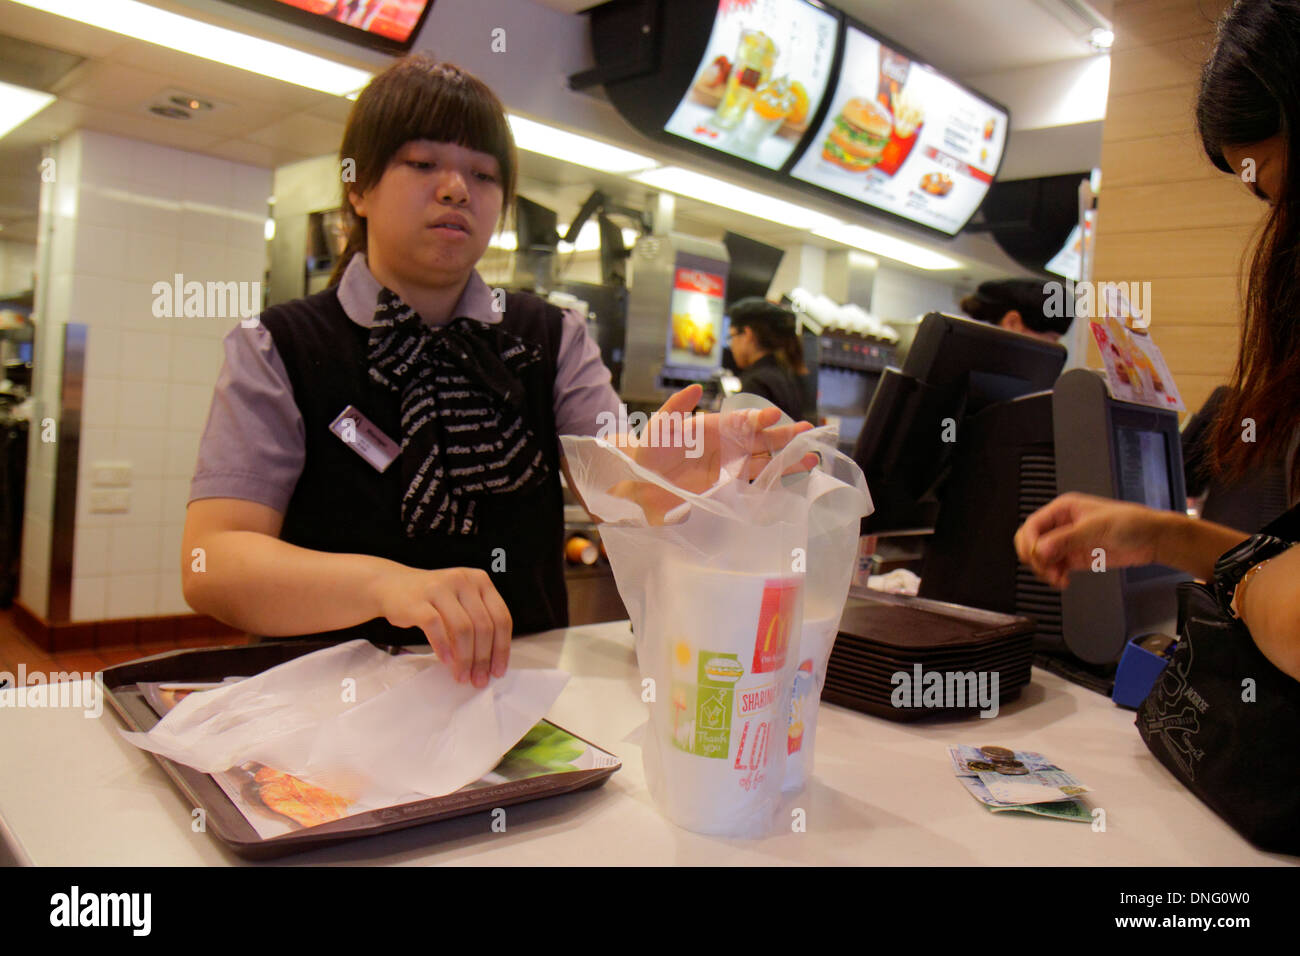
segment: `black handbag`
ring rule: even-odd
[[[1261,850],[1300,854],[1300,767],[1295,744],[1300,735],[1300,682],[1279,670],[1261,653],[1243,623],[1226,614],[1209,586],[1186,582],[1178,588],[1178,630],[1180,639],[1162,676],[1138,710],[1136,722],[1141,737],[1158,760],[1209,807]]]

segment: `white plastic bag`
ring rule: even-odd
[[[753,420],[741,410],[769,406],[764,400],[746,395],[729,398],[722,409],[721,474],[715,485],[700,494],[685,492],[601,438],[561,438],[574,487],[590,512],[603,520],[601,535],[634,630],[640,671],[654,697],[642,746],[647,783],[658,806],[674,822],[696,832],[759,836],[769,831],[787,773],[787,753],[798,754],[792,770],[800,786],[809,768],[817,698],[851,576],[860,518],[871,509],[861,469],[836,450],[834,429],[820,428],[795,437],[751,483],[743,478]],[[627,489],[630,482],[672,493],[684,503],[654,527]],[[796,670],[807,657],[816,689],[809,695],[806,680],[796,706],[802,725],[797,748],[791,740]],[[787,475],[809,451],[822,459],[813,471]],[[810,657],[801,648],[806,635],[813,646]]]

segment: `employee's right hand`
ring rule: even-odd
[[[513,622],[506,605],[485,571],[473,568],[425,570],[399,566],[380,577],[375,586],[381,614],[396,627],[418,627],[423,630],[430,644],[459,682],[470,680],[479,688],[486,687],[490,676],[503,677],[508,665]]]
[[[703,388],[695,383],[671,395],[652,417],[646,433],[658,436],[657,443],[644,442],[632,436],[619,436],[619,442],[638,464],[656,473],[680,489],[699,494],[715,485],[728,458],[744,461],[741,470],[746,480],[753,480],[798,435],[814,428],[808,421],[780,425],[781,411],[775,407],[695,415],[691,447],[686,442],[684,418],[692,415],[702,395]],[[665,514],[681,504],[683,499],[650,482],[629,482],[617,491],[638,502],[652,525],[661,523]],[[810,470],[818,464],[818,455],[809,452],[787,470],[787,474]],[[668,416],[665,421],[681,423],[661,426],[654,423],[658,416]]]
[[[1068,493],[1060,496],[1031,515],[1016,532],[1014,541],[1018,557],[1046,582],[1062,590],[1066,586],[1070,572],[1092,569],[1098,557],[1095,549],[1100,549],[1106,569],[1155,563],[1166,513],[1135,504],[1078,493]]]

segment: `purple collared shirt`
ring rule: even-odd
[[[200,448],[189,500],[218,497],[244,499],[264,504],[284,514],[287,508],[305,461],[305,429],[285,368],[267,328],[259,324],[250,328],[237,326],[224,337],[225,360],[217,381]],[[619,400],[595,342],[588,336],[583,317],[570,309],[564,313],[553,400],[558,434],[596,435],[605,412],[617,414]],[[362,327],[371,328],[381,283],[370,273],[363,253],[350,261],[336,292],[347,316]],[[451,316],[467,317],[489,324],[501,322],[502,314],[493,309],[493,292],[475,270]]]

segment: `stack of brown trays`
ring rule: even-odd
[[[923,599],[856,590],[846,607],[828,665],[822,699],[859,711],[897,721],[973,716],[985,709],[979,699],[991,694],[993,674],[997,675],[998,704],[1014,699],[1030,681],[1035,627],[1031,619]],[[943,694],[939,706],[924,702],[925,691],[936,671],[943,678]],[[949,675],[975,674],[977,683],[973,689],[969,679]],[[901,695],[903,706],[895,706],[896,695]],[[907,674],[907,680],[895,679],[896,674]]]

